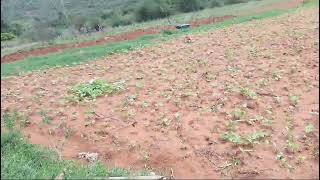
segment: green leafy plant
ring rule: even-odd
[[[234,131],[236,129],[237,121],[235,121],[229,120],[226,124],[226,126],[227,130],[232,131]]]
[[[16,111],[12,113],[8,112],[4,112],[3,116],[2,117],[3,122],[4,120],[5,126],[6,126],[9,131],[10,129],[10,131],[14,129],[15,123],[17,119],[18,114],[17,113]]]
[[[226,141],[230,142],[236,145],[252,145],[257,143],[264,138],[268,137],[270,134],[267,132],[262,131],[258,131],[251,134],[244,135],[242,136],[237,134],[233,132],[228,132],[222,135],[222,139]]]
[[[11,33],[1,33],[1,41],[8,41],[13,39],[17,37],[13,34]]]
[[[70,89],[70,93],[71,93],[73,98],[77,101],[92,100],[96,99],[98,97],[102,96],[106,94],[110,94],[124,89],[124,82],[122,81],[111,84],[103,80],[94,80],[92,81],[84,83],[81,83],[75,86]]]
[[[308,124],[305,128],[306,135],[307,134],[311,134],[314,130],[314,126],[312,124]]]
[[[43,111],[39,111],[41,112],[39,113],[42,117],[42,122],[46,124],[51,124],[51,121],[54,119],[48,115],[47,112]]]
[[[240,88],[240,92],[242,96],[243,95],[245,97],[249,99],[257,99],[257,94],[253,91],[248,88]]]
[[[257,132],[250,134],[249,134],[245,136],[245,140],[250,144],[258,143],[259,141],[260,140],[264,138],[269,136],[269,133],[267,132],[261,131],[257,131]]]
[[[246,116],[246,112],[244,110],[240,109],[236,108],[238,109],[235,109],[235,110],[231,112],[231,114],[233,118],[233,119],[238,120],[242,119]]]
[[[290,104],[294,106],[296,106],[298,104],[299,100],[299,96],[294,95],[290,95],[289,98]]]
[[[241,136],[233,132],[228,132],[222,135],[222,137],[223,140],[230,142],[237,145],[245,144],[245,142]]]
[[[291,135],[291,132],[288,136],[286,147],[287,150],[291,152],[295,152],[298,151],[299,147],[299,144],[296,143],[294,139],[293,135]]]

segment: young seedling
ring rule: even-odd
[[[229,131],[235,131],[236,129],[237,121],[229,120],[226,124],[226,129]]]
[[[236,108],[232,113],[231,111],[232,118],[235,120],[240,120],[244,119],[246,115],[246,111],[242,110],[243,109]]]
[[[274,72],[273,74],[272,72],[272,78],[276,81],[280,81],[282,77],[281,76],[279,73]]]
[[[51,121],[54,119],[48,115],[47,112],[43,111],[39,111],[41,112],[39,113],[42,117],[42,122],[45,124],[51,124]]]
[[[289,101],[292,106],[297,106],[297,105],[299,101],[299,96],[294,95],[290,95],[289,97]]]
[[[286,147],[286,148],[289,152],[293,152],[293,153],[298,151],[299,149],[299,144],[296,143],[294,137],[291,133],[292,132],[288,132],[289,134],[287,135],[287,139],[288,138],[286,142],[287,142]]]
[[[289,163],[286,158],[282,152],[281,152],[277,154],[276,159],[277,160],[279,161],[281,166],[287,168],[291,171],[294,169]]]
[[[257,94],[253,91],[248,88],[242,88],[244,87],[240,88],[240,91],[241,95],[242,95],[248,99],[252,99],[253,100],[257,99]]]
[[[13,130],[17,119],[17,113],[16,111],[11,114],[11,113],[6,111],[5,113],[4,111],[2,118],[4,122],[7,129],[11,131]]]
[[[241,136],[233,132],[228,132],[223,135],[222,134],[222,139],[226,141],[228,141],[236,145],[251,145],[259,143],[259,141],[271,135],[267,132],[261,131],[256,131],[258,132],[254,132],[254,133]]]
[[[304,129],[306,134],[309,135],[313,133],[314,129],[314,128],[313,124],[309,124],[304,128],[306,129]]]

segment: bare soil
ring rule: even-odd
[[[77,66],[51,69],[17,77],[10,77],[1,81],[1,113],[5,110],[17,110],[30,118],[30,125],[22,130],[32,143],[39,144],[57,150],[66,159],[76,159],[79,152],[98,152],[100,160],[108,166],[117,166],[129,168],[145,169],[176,178],[283,178],[312,179],[319,178],[319,8],[298,11],[271,19],[259,20],[237,25],[224,29],[214,30],[207,33],[190,35],[191,42],[183,37],[175,39],[140,50],[110,56],[104,59]],[[73,104],[67,101],[68,89],[78,83],[88,81],[92,79],[101,79],[111,82],[126,80],[126,90],[81,104]],[[248,134],[261,130],[269,132],[270,136],[251,146],[240,146],[221,140],[221,135],[229,131],[227,123],[234,118],[230,115],[237,108],[247,112],[241,120],[248,120],[260,116],[273,121],[270,125],[259,122],[240,121],[233,127],[236,134]],[[245,87],[256,93],[257,99],[250,100],[240,92],[240,87]],[[39,112],[53,119],[50,124],[45,124]],[[297,147],[294,151],[290,150],[288,141],[291,134],[291,139]],[[309,135],[304,128],[310,124],[315,128]],[[297,105],[288,99],[292,96],[298,97]]]

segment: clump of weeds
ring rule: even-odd
[[[276,159],[277,160],[279,161],[281,166],[285,168],[287,168],[291,171],[294,169],[293,166],[290,165],[287,159],[282,152],[281,152],[277,154]]]
[[[313,124],[308,124],[305,128],[304,130],[307,135],[309,135],[313,133],[314,129],[314,128]]]
[[[242,110],[244,109],[236,108],[235,110],[231,112],[232,118],[232,119],[236,120],[240,120],[245,118],[246,114],[246,111]]]
[[[251,146],[255,144],[259,143],[259,141],[271,135],[267,132],[263,131],[257,131],[255,132],[250,134],[244,135],[239,135],[233,132],[228,132],[222,135],[222,139],[226,141],[230,142],[236,145],[249,145]]]
[[[14,110],[13,112],[7,111],[4,112],[2,116],[2,119],[5,125],[8,130],[13,130],[15,127],[17,122],[18,124],[19,122],[20,128],[24,128],[28,126],[31,123],[28,117],[22,113],[17,112],[19,111]]]
[[[295,140],[293,133],[293,127],[294,129],[293,122],[293,118],[289,117],[286,118],[287,124],[286,128],[287,130],[287,136],[286,145],[285,149],[289,152],[292,152],[293,153],[299,150],[299,145]]]
[[[299,101],[299,96],[295,95],[290,95],[289,97],[289,101],[292,106],[297,106]]]
[[[257,95],[254,91],[250,89],[245,87],[241,87],[240,90],[241,95],[242,95],[248,99],[252,99],[253,100],[257,99]]]
[[[78,84],[72,87],[69,91],[71,95],[71,99],[73,99],[73,101],[80,102],[86,100],[94,100],[98,97],[102,96],[106,94],[110,94],[123,90],[125,87],[125,82],[121,81],[113,83],[109,83],[103,80],[91,80],[91,81],[83,83]]]
[[[51,123],[53,119],[51,116],[50,117],[46,111],[40,111],[39,113],[42,118],[42,122],[45,124],[51,124]]]

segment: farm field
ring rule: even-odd
[[[145,47],[123,53],[118,53],[93,61],[89,61],[79,65],[47,69],[18,76],[10,76],[1,80],[1,114],[17,112],[22,132],[32,144],[38,144],[56,151],[63,159],[78,160],[78,154],[82,152],[91,152],[98,153],[99,161],[108,167],[120,167],[151,172],[173,178],[272,178],[319,179],[319,13],[319,8],[312,6],[298,9],[273,17],[260,19],[197,33],[187,33],[177,37]]]
[[[174,28],[175,25],[180,23],[190,23],[197,26],[215,22],[218,22],[221,17],[235,17],[252,15],[273,10],[280,10],[297,7],[304,1],[302,0],[263,0],[253,2],[236,4],[223,7],[218,7],[195,12],[179,14],[169,18],[161,19],[124,26],[114,27],[109,29],[104,32],[86,34],[75,37],[59,37],[50,42],[51,46],[46,42],[41,42],[25,43],[19,39],[11,42],[3,42],[1,49],[1,55],[2,59],[1,63],[6,62],[23,59],[34,56],[43,55],[54,52],[58,52],[64,49],[71,48],[76,48],[104,44],[111,42],[132,39],[143,35],[159,33],[162,30]],[[214,21],[216,17],[217,21]]]

